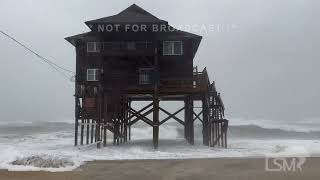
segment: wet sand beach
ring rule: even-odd
[[[289,180],[296,180],[300,179],[309,180],[318,180],[320,177],[320,158],[313,157],[315,158],[307,158],[305,163],[302,166],[302,171],[297,169],[295,172],[290,171],[272,172],[267,172],[265,169],[265,159],[259,158],[231,158],[209,159],[195,159],[173,160],[132,160],[110,161],[97,161],[89,162],[73,171],[65,172],[55,172],[33,171],[24,172],[1,170],[0,173],[0,180],[106,180],[120,180],[124,179],[129,180],[174,180],[172,179],[183,180],[187,179],[194,180],[198,180],[202,179],[209,180],[215,179],[220,180]]]

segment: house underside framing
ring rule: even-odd
[[[194,72],[191,87],[185,87],[181,84],[177,87],[170,88],[166,87],[162,87],[155,84],[152,89],[136,90],[124,90],[114,88],[110,91],[103,88],[103,86],[99,86],[98,92],[95,97],[96,101],[93,103],[95,107],[93,111],[84,106],[87,97],[75,95],[76,112],[75,115],[75,146],[86,144],[96,143],[98,148],[107,145],[107,130],[113,134],[113,144],[118,145],[131,140],[131,126],[140,121],[142,121],[153,128],[153,144],[154,148],[158,148],[159,134],[159,127],[172,118],[184,127],[184,137],[190,144],[194,144],[194,121],[199,120],[202,124],[203,144],[210,146],[218,146],[227,148],[227,137],[228,121],[224,117],[224,106],[219,93],[216,90],[214,82],[210,83],[206,69],[201,72]],[[175,101],[184,102],[184,106],[179,108],[172,114],[164,108],[159,106],[160,101]],[[151,103],[139,109],[134,109],[132,103],[137,101],[147,101]],[[194,107],[195,101],[202,101],[202,106],[198,107]],[[161,111],[168,116],[160,120],[159,114]],[[184,112],[184,118],[179,118],[177,114]],[[148,118],[152,115],[152,119]]]

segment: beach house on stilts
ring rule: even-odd
[[[118,14],[103,18],[85,22],[91,31],[66,38],[76,49],[75,103],[75,145],[96,143],[98,148],[107,145],[107,131],[112,132],[114,146],[131,140],[131,126],[141,120],[153,128],[153,147],[158,148],[159,132],[159,127],[170,119],[177,121],[184,127],[185,138],[190,144],[194,144],[194,122],[199,119],[202,124],[203,144],[210,146],[218,146],[227,147],[227,135],[228,121],[224,117],[224,106],[220,96],[215,87],[215,83],[210,81],[206,68],[199,72],[193,65],[193,60],[197,51],[202,38],[201,36],[179,30],[169,25],[167,21],[161,20],[138,6],[134,4]],[[158,106],[160,101],[179,101],[184,102],[184,106],[178,109],[175,113],[171,113],[163,107]],[[130,105],[135,101],[149,101],[148,105],[140,109],[135,109]],[[200,112],[194,111],[194,101],[200,101],[202,105]],[[160,110],[168,116],[161,120],[159,114]],[[184,118],[179,118],[176,114],[184,112]],[[147,117],[152,114],[153,118]]]

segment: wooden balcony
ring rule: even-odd
[[[171,95],[182,96],[190,94],[200,94],[208,91],[208,84],[209,80],[208,75],[206,71],[202,71],[204,72],[194,72],[192,78],[164,78],[160,77],[159,85],[158,87],[160,96],[169,96]],[[143,85],[139,85],[137,82],[135,85],[131,85],[127,86],[126,91],[128,95],[136,95],[153,94],[154,90],[154,86],[153,84]]]
[[[102,82],[98,81],[93,83],[91,82],[85,82],[78,84],[77,88],[76,95],[82,97],[92,97],[96,96],[98,91],[97,89],[101,84],[104,91],[113,91],[115,94],[115,91],[121,91],[128,96],[137,97],[151,97],[154,92],[154,81],[150,73],[150,82],[146,83],[145,81],[141,82],[141,74],[137,73],[132,75],[116,74],[112,74],[112,73],[103,78]],[[193,75],[189,78],[183,75],[179,76],[174,75],[170,74],[161,73],[158,82],[159,95],[163,97],[168,96],[183,97],[192,94],[197,94],[201,95],[203,93],[208,92],[209,85],[209,79],[206,70],[200,72],[193,72]],[[142,74],[144,79],[146,74]]]

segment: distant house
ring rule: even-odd
[[[116,15],[85,22],[92,31],[66,38],[76,49],[76,89],[75,94],[76,104],[75,146],[78,144],[78,129],[80,125],[80,143],[83,144],[86,136],[86,143],[97,141],[99,147],[102,140],[104,145],[107,145],[106,131],[110,130],[113,134],[115,144],[128,141],[131,134],[130,127],[138,121],[143,121],[153,128],[154,147],[158,147],[159,126],[171,118],[176,120],[186,128],[186,139],[193,145],[193,124],[194,120],[193,101],[199,100],[203,102],[203,111],[196,117],[203,122],[204,137],[204,144],[214,145],[221,141],[226,141],[227,120],[222,119],[224,109],[220,95],[216,92],[214,84],[210,83],[206,70],[199,72],[193,65],[194,58],[202,38],[201,36],[178,30],[169,25],[167,21],[161,20],[138,6],[134,4]],[[170,113],[159,106],[159,101],[185,101],[185,106],[178,113],[185,109],[185,120],[178,119],[175,114]],[[153,101],[150,105],[138,111],[133,109],[130,105],[132,101]],[[221,124],[220,133],[212,136],[213,120],[220,120],[215,124]],[[159,118],[159,111],[165,112],[169,117],[160,122]],[[152,120],[146,116],[152,113],[154,115]]]

